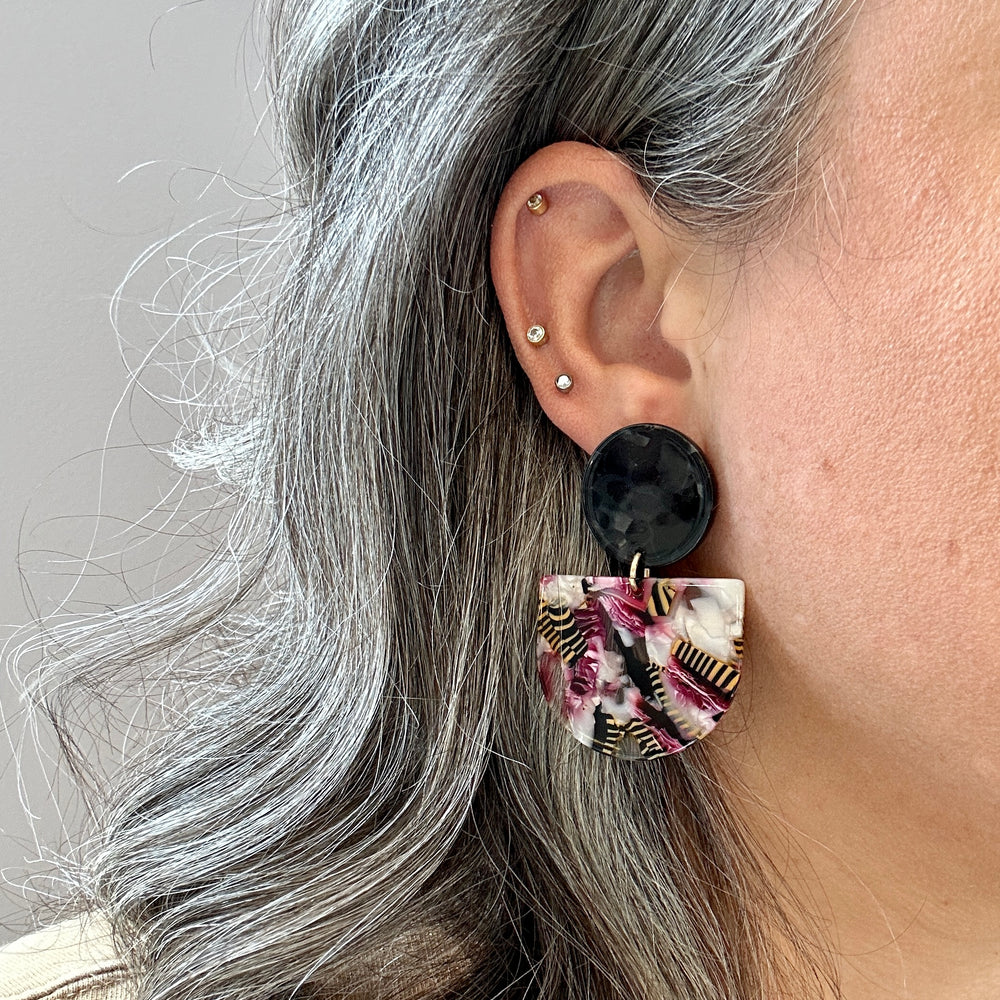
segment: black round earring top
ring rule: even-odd
[[[583,475],[583,509],[590,528],[613,562],[626,568],[638,551],[646,567],[664,568],[680,560],[697,546],[706,532],[714,509],[715,493],[711,472],[705,456],[694,442],[677,430],[656,424],[633,424],[616,431],[601,442],[591,456]]]

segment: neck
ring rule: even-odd
[[[734,734],[725,745],[733,800],[767,855],[786,895],[790,889],[828,936],[839,972],[843,1000],[996,1000],[1000,988],[1000,785],[983,760],[956,762],[947,749],[945,731],[910,744],[870,725],[871,706],[831,705],[818,699],[794,664],[758,649],[737,702],[742,703],[743,723],[725,727]]]

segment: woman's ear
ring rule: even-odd
[[[703,357],[714,323],[711,307],[721,293],[714,254],[701,249],[680,226],[667,224],[654,210],[630,169],[606,150],[573,141],[544,147],[524,162],[507,183],[494,218],[491,249],[492,277],[516,353],[548,418],[589,453],[609,433],[629,423],[652,422],[673,426],[696,438],[701,437],[697,400]],[[530,342],[527,331],[538,325],[546,331],[541,343]],[[562,375],[573,381],[567,390]]]

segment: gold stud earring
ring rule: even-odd
[[[548,336],[546,331],[542,325],[534,324],[528,328],[525,335],[528,342],[535,346],[539,346],[547,342]]]
[[[569,392],[573,385],[573,380],[569,375],[564,373],[559,375],[555,380],[555,385],[558,390],[564,393]]]
[[[534,215],[539,216],[545,213],[548,207],[548,204],[543,194],[537,191],[528,198],[526,204],[529,211]]]

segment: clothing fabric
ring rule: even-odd
[[[28,935],[0,948],[0,1000],[132,1000],[133,994],[127,969],[114,950],[107,921],[99,915],[91,914],[62,922]]]

